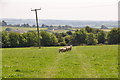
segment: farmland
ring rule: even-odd
[[[0,31],[5,31],[6,28],[10,28],[14,30],[17,29],[27,31],[36,31],[37,29],[38,28],[30,27],[2,27],[2,29]],[[61,31],[60,29],[56,30],[50,30],[47,28],[39,28],[39,30],[47,30],[49,32],[60,32],[58,33],[66,32],[70,30],[74,30],[71,32],[73,32],[78,29],[79,29],[81,28],[76,28],[72,27],[74,28],[70,28],[67,30],[63,29],[65,30],[62,29]],[[106,32],[108,32],[112,30],[110,29],[100,29],[102,30]]]
[[[31,27],[33,28],[30,27],[2,27],[2,30],[5,30],[7,28],[12,28],[14,31],[14,29],[18,29],[22,30],[31,31],[29,30],[34,31],[38,29],[36,28]],[[46,30],[48,28],[40,28],[40,30]]]
[[[3,48],[2,51],[2,67],[3,72],[2,73],[2,77],[7,78],[118,78],[118,57],[117,59],[118,53],[118,46],[116,45],[97,45],[95,46],[74,46],[72,50],[72,51],[67,52],[63,53],[59,53],[58,50],[61,47],[43,47],[40,49],[39,49],[36,47],[18,48]]]

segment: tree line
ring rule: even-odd
[[[22,24],[8,24],[6,21],[2,20],[1,24],[3,25],[1,26],[6,26],[17,27],[15,26],[20,27],[36,27],[38,26],[27,24],[29,23],[24,24],[26,23]],[[68,25],[60,26],[62,25],[56,26],[43,24],[42,23],[41,28],[54,28],[52,27],[56,28],[55,27],[59,29],[60,29],[63,28],[61,29],[67,28],[71,28],[73,27]]]
[[[84,27],[86,28],[81,28],[79,31],[79,29],[74,32],[70,31],[68,31],[64,33],[50,33],[45,31],[41,31],[40,34],[40,45],[43,46],[58,46],[73,45],[77,45],[75,46],[82,45],[88,45],[105,44],[119,44],[120,42],[119,35],[120,37],[120,28],[113,28],[110,32],[106,32],[102,30],[98,29],[91,28],[88,26]],[[3,31],[1,32],[2,36],[2,47],[6,48],[9,47],[24,47],[37,46],[38,42],[37,32],[33,31],[26,33],[24,33],[10,32]]]

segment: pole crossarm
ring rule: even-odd
[[[41,10],[41,8],[39,9],[31,9],[31,11],[34,11]]]

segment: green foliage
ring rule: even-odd
[[[13,47],[18,47],[19,45],[19,36],[20,34],[16,32],[10,32],[9,34],[9,38],[10,46]]]
[[[95,34],[97,34],[97,33],[102,31],[105,32],[102,30],[98,29],[94,29]]]
[[[79,45],[83,44],[94,45],[98,43],[103,43],[103,44],[107,42],[108,40],[108,44],[116,44],[120,43],[120,28],[115,28],[113,29],[109,32],[108,33],[98,29],[94,29],[87,26],[88,27],[78,30],[77,30],[73,33],[70,31],[69,31],[65,33],[50,33],[45,31],[41,31],[40,34],[40,42],[42,46],[48,46],[65,45]],[[2,38],[2,47],[24,47],[37,46],[38,44],[38,37],[37,32],[31,31],[26,33],[22,33],[21,35],[21,33],[13,32],[7,32],[3,31],[1,36]],[[107,34],[107,38],[106,36]]]
[[[41,31],[40,34],[42,38],[41,39],[41,45],[44,46],[50,46],[51,42],[50,44],[51,40],[50,35],[49,33],[45,31]]]
[[[62,32],[61,34],[60,32],[60,36],[63,37],[67,36],[67,34]]]
[[[9,42],[9,37],[7,32],[3,31],[2,32],[2,47],[7,47],[11,44]]]
[[[86,42],[86,32],[83,30],[80,30],[76,31],[73,35],[73,44],[78,44],[76,45],[82,44]]]
[[[119,39],[120,33],[120,28],[114,28],[108,33],[107,37],[108,39],[108,43],[111,44],[116,44],[120,43],[120,37]]]
[[[55,35],[53,34],[51,34],[45,31],[41,31],[40,34],[42,38],[41,39],[41,45],[44,46],[52,46],[57,44],[58,42],[58,41]]]
[[[54,46],[58,44],[58,40],[54,34],[50,34],[51,42],[51,46]]]
[[[86,43],[89,45],[94,45],[98,43],[98,42],[94,34],[92,33],[88,33],[86,39]]]
[[[60,42],[59,45],[61,46],[65,46],[68,45],[64,42]]]
[[[58,37],[58,42],[64,42],[65,40],[65,38],[63,37]]]
[[[26,33],[23,33],[23,37],[22,40],[23,38],[23,43],[25,43],[27,47],[28,46],[36,46],[38,42],[38,40],[37,33],[35,32],[30,32]]]
[[[96,34],[101,31],[102,31],[102,30],[89,27],[90,26],[86,26],[85,29],[87,32],[88,33],[92,33]]]
[[[72,35],[72,31],[68,31],[66,32],[68,35]]]
[[[20,34],[19,37],[19,45],[20,47],[24,46],[28,46],[26,45],[27,43],[27,39],[26,39],[24,34],[26,33],[22,34]]]
[[[70,42],[71,44],[72,36],[68,35],[66,36],[65,37],[65,42],[69,44]]]
[[[86,26],[85,29],[88,33],[94,33],[95,32],[93,28],[91,28],[88,26]]]
[[[99,31],[97,37],[98,43],[103,43],[104,44],[106,40],[106,35],[104,31],[100,31],[100,33]]]

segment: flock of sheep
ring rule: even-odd
[[[72,50],[72,45],[68,46],[64,46],[63,48],[59,48],[59,53],[62,52],[64,52]]]

